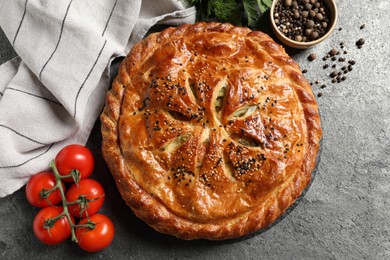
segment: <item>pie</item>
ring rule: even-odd
[[[118,74],[106,96],[106,105],[101,116],[102,128],[102,152],[123,198],[139,218],[158,231],[188,240],[197,239],[221,240],[240,237],[269,226],[291,206],[310,182],[322,133],[317,103],[310,86],[296,62],[285,53],[284,49],[264,33],[224,23],[208,23],[202,22],[168,29],[152,34],[134,46],[120,66]]]

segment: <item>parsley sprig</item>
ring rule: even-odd
[[[252,28],[256,27],[258,20],[261,14],[265,12],[270,8],[272,4],[272,0],[181,0],[185,5],[190,6],[195,6],[197,10],[197,14],[196,21],[216,21],[227,22],[231,23],[235,25],[243,26],[247,26]]]

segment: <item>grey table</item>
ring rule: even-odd
[[[184,241],[157,233],[136,218],[122,200],[100,152],[101,135],[99,131],[100,123],[96,123],[87,145],[93,152],[96,159],[95,177],[104,185],[107,195],[102,212],[112,219],[116,228],[116,235],[113,244],[102,252],[91,254],[84,252],[69,241],[57,246],[51,247],[39,243],[32,233],[32,222],[37,210],[26,202],[23,188],[11,195],[0,199],[0,259],[109,259],[289,259],[390,259],[390,83],[390,66],[389,27],[390,0],[359,1],[351,0],[338,0],[337,4],[341,15],[337,29],[328,40],[309,50],[302,51],[286,50],[309,72],[305,75],[313,85],[313,92],[324,94],[318,98],[324,133],[321,158],[314,181],[306,194],[295,209],[285,218],[267,231],[247,239],[230,242]],[[348,54],[342,55],[348,60],[353,58],[357,62],[345,81],[334,85],[328,76],[330,69],[323,69],[324,62],[321,58],[333,47],[338,47],[343,41]],[[0,64],[16,55],[4,34],[0,30]],[[268,21],[267,13],[261,29],[271,34]],[[357,49],[355,42],[362,37],[367,40],[362,49]],[[306,57],[314,51],[319,56],[315,61],[309,62]],[[362,30],[358,28],[363,24],[367,26]],[[323,82],[328,87],[321,89]],[[322,83],[316,84],[316,79]]]

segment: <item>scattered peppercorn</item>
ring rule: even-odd
[[[308,60],[311,61],[315,60],[317,57],[318,56],[314,53],[313,53],[308,56]]]
[[[362,24],[360,27],[361,30],[365,28],[365,24]]]
[[[361,38],[356,42],[356,44],[359,48],[360,47],[364,45],[365,43],[365,39]]]
[[[337,76],[339,72],[336,70],[335,70],[331,72],[329,76],[333,78]]]
[[[346,50],[348,49],[346,42],[340,41],[337,48],[337,46],[330,49],[322,58],[323,61],[328,62],[321,65],[324,70],[331,67],[333,69],[327,72],[330,78],[332,83],[340,83],[343,81],[347,80],[346,74],[350,73],[353,69],[353,67],[356,63],[356,61],[352,59],[347,60],[346,55],[351,52]],[[301,12],[301,16],[307,16],[306,23],[311,27],[311,23],[310,20],[318,22],[309,9],[303,12]],[[327,85],[319,80],[317,80],[310,82],[311,87],[315,84],[318,85],[321,90],[327,88]],[[360,50],[365,43],[365,39],[362,38],[356,41],[356,45]],[[306,35],[309,39],[312,32],[312,28],[308,28],[303,31]],[[307,57],[309,61],[315,60],[317,56],[314,52]],[[296,0],[297,2],[301,1],[305,4],[307,3],[311,4],[310,0]],[[316,95],[319,97],[323,95],[321,92]],[[364,29],[365,25],[361,25],[361,29]],[[343,30],[340,26],[339,31]],[[307,12],[304,14],[302,13]]]
[[[336,48],[332,48],[330,52],[329,50],[329,55],[332,56],[333,56],[337,55],[338,51]]]

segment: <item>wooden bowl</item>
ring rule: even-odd
[[[285,36],[277,27],[274,18],[274,13],[275,7],[278,2],[284,0],[274,0],[270,10],[270,17],[273,30],[276,35],[280,41],[284,44],[293,48],[300,49],[306,49],[312,47],[317,44],[323,41],[332,34],[336,26],[338,17],[338,13],[336,4],[334,0],[323,0],[328,9],[330,13],[330,24],[326,33],[321,37],[315,40],[306,42],[299,42],[291,39]]]

